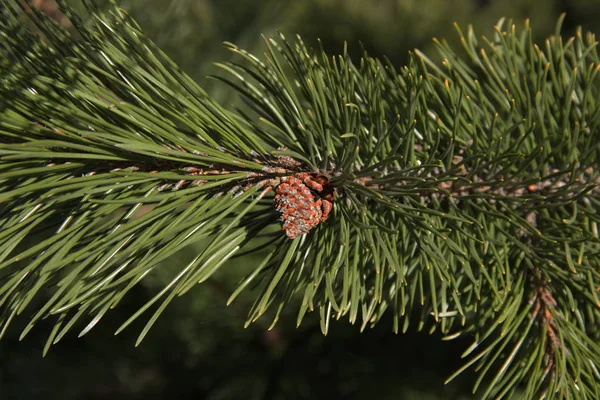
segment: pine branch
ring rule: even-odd
[[[226,45],[242,61],[220,65],[227,75],[214,76],[242,94],[248,108],[231,111],[217,104],[145,37],[133,21],[118,7],[108,16],[85,0],[89,19],[76,14],[64,1],[58,3],[74,29],[72,33],[38,12],[9,0],[1,17],[0,154],[0,296],[2,331],[38,297],[49,291],[49,298],[35,309],[22,337],[42,318],[56,318],[45,351],[85,319],[84,335],[137,284],[179,250],[203,239],[205,246],[158,294],[120,327],[119,332],[151,308],[155,310],[139,336],[138,344],[170,302],[221,269],[232,258],[267,248],[266,256],[239,285],[229,302],[250,286],[257,290],[248,324],[275,308],[274,325],[285,305],[299,299],[298,325],[308,311],[318,311],[325,335],[332,319],[345,317],[365,329],[390,312],[395,332],[408,330],[410,320],[418,320],[417,328],[443,332],[450,339],[466,334],[474,339],[463,371],[474,365],[479,373],[474,389],[484,398],[509,398],[521,385],[526,398],[599,398],[599,240],[600,62],[593,34],[562,40],[559,28],[540,48],[533,43],[529,24],[520,32],[511,24],[498,23],[493,39],[477,38],[470,28],[461,38],[462,48],[458,54],[444,42],[435,41],[444,60],[441,67],[417,50],[410,55],[408,64],[400,69],[364,54],[356,65],[345,52],[339,58],[306,48],[301,40],[266,39],[267,53],[262,60],[231,44]],[[41,36],[25,26],[24,18],[34,23]]]

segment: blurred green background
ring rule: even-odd
[[[470,343],[466,341],[444,342],[436,335],[412,331],[403,335],[392,334],[390,320],[384,318],[375,328],[360,333],[359,328],[341,320],[333,324],[327,337],[321,335],[317,315],[308,315],[300,328],[296,328],[296,309],[292,304],[273,331],[266,330],[271,321],[266,318],[244,330],[245,315],[252,301],[251,292],[226,308],[225,303],[235,284],[259,257],[233,260],[211,283],[200,285],[171,305],[138,348],[133,346],[144,321],[113,337],[114,330],[164,284],[175,270],[199,250],[190,248],[163,266],[158,274],[147,279],[87,335],[79,340],[73,333],[52,349],[45,359],[41,356],[45,338],[52,324],[41,324],[22,341],[18,343],[19,327],[26,321],[18,319],[0,344],[0,399],[254,399],[471,399],[470,388],[473,382],[468,374],[446,386],[442,383],[460,364],[460,352]],[[123,0],[119,3],[136,19],[150,37],[188,73],[225,105],[236,102],[235,96],[223,85],[205,77],[218,71],[213,63],[231,59],[221,47],[223,41],[233,42],[257,54],[264,52],[261,35],[270,36],[279,31],[289,36],[299,33],[309,45],[315,45],[320,38],[325,49],[335,55],[341,52],[346,41],[352,54],[358,55],[361,43],[372,56],[387,56],[397,65],[402,65],[410,49],[418,48],[430,54],[434,53],[431,38],[436,37],[456,42],[453,21],[465,28],[471,22],[478,34],[490,36],[499,17],[512,18],[520,26],[526,17],[531,19],[538,42],[551,33],[560,14],[566,12],[564,31],[570,35],[578,25],[595,32],[600,32],[600,0],[309,0],[293,1],[261,0]],[[52,13],[54,5],[46,0],[37,0],[37,5]],[[109,1],[99,1],[105,7]]]

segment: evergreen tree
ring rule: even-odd
[[[466,336],[474,342],[465,352],[465,367],[478,370],[475,388],[482,398],[509,398],[520,387],[524,398],[599,399],[600,240],[598,234],[600,124],[599,59],[594,36],[580,32],[563,41],[558,22],[556,33],[540,46],[534,44],[529,24],[519,30],[501,20],[492,39],[477,38],[473,31],[459,32],[462,48],[456,52],[444,42],[436,42],[443,60],[440,66],[416,50],[402,68],[364,54],[356,63],[345,53],[337,57],[305,47],[301,39],[266,39],[266,55],[260,59],[231,44],[226,45],[241,61],[219,65],[226,74],[214,77],[235,88],[245,99],[245,107],[233,110],[220,106],[160,51],[119,7],[106,14],[86,0],[86,16],[60,0],[59,5],[74,31],[67,30],[33,8],[8,0],[1,14],[0,155],[0,295],[2,334],[16,315],[28,310],[32,316],[21,337],[43,318],[55,320],[44,351],[77,326],[83,336],[141,280],[162,266],[161,262],[197,242],[204,243],[202,251],[188,264],[179,266],[171,282],[118,329],[118,333],[147,311],[154,310],[139,336],[138,344],[170,302],[217,272],[228,260],[259,252],[261,260],[250,268],[229,301],[249,287],[257,290],[247,323],[255,321],[272,309],[274,325],[286,304],[299,297],[298,325],[307,312],[319,312],[324,335],[332,318],[345,318],[365,329],[391,313],[394,331],[405,332],[413,322],[418,330],[440,331],[449,339]],[[49,298],[37,300],[47,290]]]

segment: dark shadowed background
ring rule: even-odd
[[[405,399],[410,400],[471,399],[470,388],[473,383],[468,374],[446,386],[442,383],[460,364],[460,352],[470,344],[468,340],[445,342],[438,335],[416,332],[416,325],[406,334],[393,335],[390,321],[384,318],[377,326],[364,332],[344,321],[334,323],[327,338],[321,334],[317,315],[309,315],[297,329],[295,309],[291,305],[274,330],[267,330],[271,321],[265,318],[244,330],[245,316],[252,301],[252,292],[226,307],[225,303],[235,284],[260,256],[233,260],[214,280],[197,287],[171,305],[139,347],[133,345],[144,320],[116,336],[112,335],[116,328],[151,297],[169,278],[174,271],[194,256],[196,249],[190,248],[162,266],[159,273],[148,278],[87,335],[79,339],[73,334],[61,342],[42,359],[42,349],[52,324],[40,324],[20,343],[18,337],[27,317],[16,321],[0,344],[0,399],[212,399]],[[304,0],[298,1],[264,0],[121,0],[120,5],[131,14],[159,46],[214,96],[228,106],[238,101],[224,85],[205,77],[219,71],[213,64],[232,57],[220,46],[223,41],[233,42],[257,54],[263,53],[261,33],[267,37],[279,31],[289,36],[299,33],[308,44],[318,46],[318,38],[331,54],[341,53],[345,40],[352,55],[359,56],[361,45],[373,56],[387,56],[396,65],[401,66],[411,49],[418,48],[431,55],[435,52],[431,39],[436,36],[457,43],[453,22],[464,28],[471,22],[477,34],[490,36],[499,17],[512,18],[519,27],[527,17],[531,20],[538,43],[553,32],[559,15],[567,12],[563,32],[570,35],[579,24],[586,30],[600,32],[600,0]],[[36,4],[65,24],[49,0],[35,0]]]

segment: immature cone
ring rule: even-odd
[[[313,228],[323,221],[322,200],[316,198],[309,188],[304,184],[302,179],[294,176],[290,176],[282,178],[281,183],[276,187],[275,204],[276,209],[281,213],[282,228],[288,237],[292,239],[299,235],[306,234]]]

